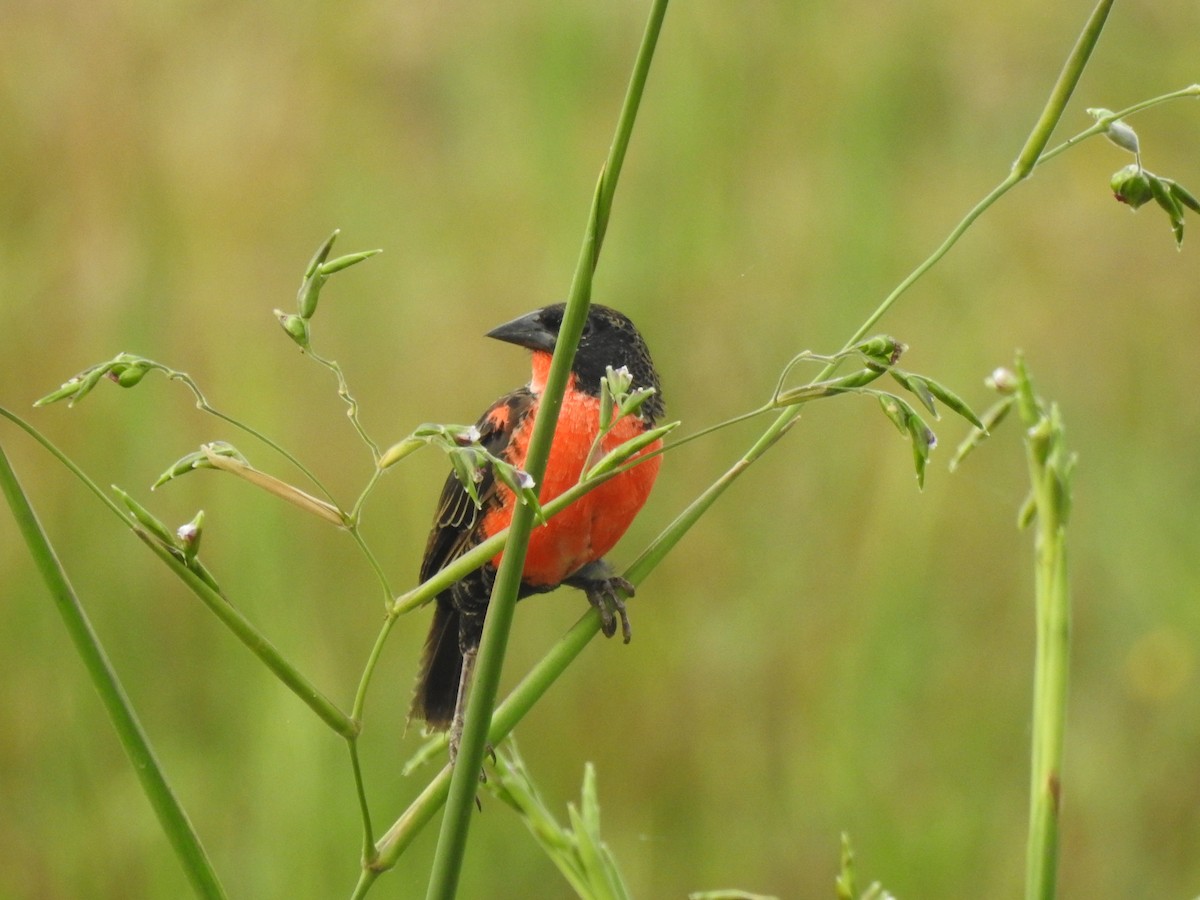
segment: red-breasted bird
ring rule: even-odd
[[[550,591],[564,583],[583,590],[601,615],[604,633],[611,637],[620,618],[625,642],[631,634],[620,590],[632,596],[632,585],[615,575],[603,558],[624,533],[645,502],[658,473],[661,456],[655,456],[612,478],[531,532],[519,597]],[[538,493],[543,505],[577,483],[600,429],[600,382],[608,367],[628,369],[633,387],[655,389],[635,414],[619,419],[602,443],[598,457],[654,426],[664,411],[658,376],[642,336],[625,314],[592,303],[574,360],[545,470]],[[501,554],[438,595],[410,713],[435,730],[451,729],[452,755],[460,735],[465,698]],[[561,303],[533,311],[488,332],[487,336],[532,350],[532,376],[529,384],[498,399],[477,422],[481,445],[495,456],[523,470],[565,307]],[[481,503],[478,508],[453,472],[446,480],[422,563],[419,578],[424,581],[489,536],[509,526],[518,498],[485,467],[477,491]],[[657,440],[639,453],[652,453],[662,445]]]

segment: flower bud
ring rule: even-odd
[[[615,396],[627,393],[632,385],[632,377],[627,367],[623,366],[615,369],[609,365],[606,369],[606,379],[609,385],[610,392]]]
[[[878,335],[859,344],[855,348],[862,354],[870,359],[889,365],[894,365],[903,353],[908,349],[906,344],[889,335]]]
[[[1176,241],[1177,247],[1181,244],[1183,238],[1184,222],[1184,214],[1183,207],[1178,196],[1171,188],[1174,182],[1155,176],[1149,176],[1151,189],[1155,200],[1158,204],[1168,215]]]
[[[1113,144],[1134,154],[1138,154],[1140,152],[1137,134],[1128,124],[1120,120],[1116,120],[1108,124],[1105,135]]]
[[[1010,369],[1003,367],[997,367],[985,380],[985,385],[1001,394],[1009,395],[1015,393],[1019,386],[1017,375]]]
[[[426,440],[411,436],[391,446],[381,455],[378,465],[380,469],[388,468],[427,444]]]
[[[58,389],[40,398],[33,403],[34,407],[42,407],[61,400],[69,398],[74,399],[83,382],[81,377],[75,376],[61,385]]]
[[[168,547],[177,547],[175,538],[164,524],[126,492],[113,484],[112,488],[119,498],[123,502],[134,518],[144,529]]]
[[[382,249],[374,249],[344,255],[328,262],[322,263],[316,270],[318,274],[326,278],[331,275],[372,257],[382,252]]]
[[[195,558],[198,552],[202,535],[204,522],[204,511],[200,510],[191,521],[180,526],[176,532],[176,537],[184,553],[185,561],[190,565]]]
[[[1160,181],[1168,188],[1170,193],[1178,202],[1191,209],[1196,213],[1200,213],[1200,201],[1186,189],[1177,182],[1167,178],[1161,178]]]
[[[479,442],[482,436],[481,433],[476,425],[468,426],[444,426],[445,432],[450,435],[457,445],[462,446],[470,446]]]
[[[1110,184],[1116,199],[1120,202],[1125,203],[1133,209],[1137,209],[1154,197],[1154,191],[1151,178],[1141,167],[1135,164],[1130,164],[1113,175]]]
[[[492,462],[492,470],[496,478],[518,496],[523,504],[528,504],[531,500],[536,503],[538,499],[537,494],[532,491],[535,486],[533,478],[525,471],[500,461]]]
[[[315,314],[320,292],[328,276],[318,272],[311,277],[305,279],[298,293],[297,303],[300,318],[307,321]]]
[[[110,377],[122,387],[128,388],[137,385],[149,370],[145,365],[136,364],[125,367],[118,372],[116,368],[110,373]]]
[[[925,378],[924,383],[929,392],[954,412],[965,419],[977,428],[983,429],[984,425],[980,419],[962,398],[946,386],[929,378]]]
[[[304,349],[308,349],[310,345],[309,329],[307,319],[299,315],[285,313],[277,309],[274,312],[283,328],[298,346]]]
[[[915,416],[915,412],[910,405],[894,395],[882,393],[877,396],[882,411],[893,423],[902,434],[909,434],[909,420]]]
[[[329,236],[316,251],[305,271],[297,296],[297,302],[300,318],[307,320],[312,317],[316,310],[319,293],[327,276],[321,273],[321,268],[327,259],[334,243],[340,233],[340,228]],[[295,336],[285,323],[285,327],[295,340]],[[307,346],[307,334],[306,341],[300,346]]]
[[[891,376],[907,390],[914,394],[922,404],[935,418],[939,418],[934,401],[933,395],[929,389],[927,381],[921,376],[895,369],[891,369]]]

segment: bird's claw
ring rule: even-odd
[[[635,594],[634,585],[618,575],[589,583],[585,590],[589,603],[598,610],[601,618],[601,629],[606,637],[611,638],[616,634],[616,618],[620,620],[623,642],[629,644],[632,634],[624,600],[619,591],[631,597]]]

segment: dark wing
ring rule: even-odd
[[[489,466],[481,469],[483,477],[476,487],[481,503],[478,508],[452,470],[445,482],[421,566],[420,581],[426,580],[480,541],[476,527],[485,514],[499,503],[496,480]],[[526,386],[502,397],[483,414],[476,426],[481,435],[479,443],[494,456],[504,458],[515,427],[521,424],[531,412],[537,397]]]

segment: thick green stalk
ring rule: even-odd
[[[1037,625],[1031,762],[1030,815],[1027,857],[1026,900],[1053,900],[1056,887],[1069,658],[1069,582],[1064,528],[1052,511],[1042,524],[1044,506],[1039,499],[1036,585]]]
[[[451,900],[456,892],[489,728],[528,542],[533,523],[533,509],[518,505],[513,517],[508,541],[488,609],[457,763],[453,775],[427,895],[430,900]],[[667,6],[667,0],[655,0],[637,57],[608,158],[600,176],[555,351],[526,460],[526,469],[537,483],[541,481],[570,370],[590,304],[591,282],[609,219],[613,197]]]
[[[1026,900],[1051,900],[1055,897],[1069,662],[1070,599],[1066,544],[1066,528],[1070,507],[1070,483],[1074,459],[1065,449],[1062,423],[1056,406],[1045,407],[1037,399],[1022,359],[1017,359],[1018,408],[1025,425],[1028,462],[1036,512],[1035,555],[1036,646],[1034,676],[1030,779],[1030,809],[1026,869]]]
[[[225,893],[198,836],[168,782],[128,697],[26,496],[4,452],[0,446],[0,483],[33,559],[57,606],[68,632],[140,781],[143,789],[197,896],[208,898],[225,898]]]

